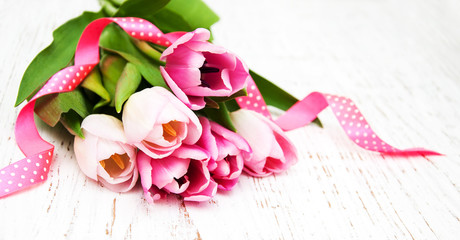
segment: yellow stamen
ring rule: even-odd
[[[119,168],[123,170],[125,167],[124,162],[123,164],[123,159],[119,156],[121,155],[115,154],[111,156],[111,157],[116,164],[117,164]]]
[[[101,166],[105,169],[109,171],[113,170],[115,166],[119,166],[117,167],[121,170],[124,170],[125,168],[125,164],[124,160],[129,160],[129,158],[127,155],[127,154],[120,155],[116,154],[114,154],[110,156],[110,158],[100,161],[99,162]]]
[[[162,124],[163,130],[163,131],[172,136],[175,137],[177,134],[173,127],[169,124],[171,123],[166,123],[168,124]]]

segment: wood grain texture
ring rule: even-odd
[[[72,137],[66,136],[62,128],[51,129],[41,124],[40,129],[44,137],[57,146],[48,181],[32,189],[0,200],[0,239],[81,239],[87,236],[96,239],[286,239],[457,239],[460,235],[460,38],[460,2],[453,0],[368,0],[346,0],[228,1],[206,0],[222,19],[214,28],[215,43],[226,47],[239,55],[253,69],[300,98],[315,90],[352,97],[375,130],[383,139],[397,147],[426,147],[446,154],[441,157],[392,157],[364,151],[349,141],[328,109],[320,115],[324,128],[309,126],[287,133],[299,150],[299,163],[285,173],[265,178],[242,177],[232,192],[221,192],[212,201],[200,204],[184,202],[176,197],[170,197],[153,205],[147,204],[139,186],[129,193],[121,194],[111,192],[88,179],[80,172],[72,150]],[[0,153],[0,167],[23,158],[15,144],[13,128],[19,109],[13,107],[20,79],[28,64],[38,52],[50,43],[53,29],[84,10],[98,10],[96,0],[45,0],[41,1],[1,0],[0,5],[0,81],[3,85],[0,89]]]

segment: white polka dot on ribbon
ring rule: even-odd
[[[26,188],[39,182],[46,180],[49,172],[51,161],[53,154],[53,150],[49,150],[28,158],[25,158],[10,165],[4,168],[0,172],[0,197],[7,195],[11,192],[14,192],[21,189]]]
[[[159,45],[168,46],[172,43],[167,39],[165,34],[154,25],[146,20],[140,18],[130,17],[124,18],[109,18],[116,22],[125,31],[131,36],[138,39],[151,42]]]
[[[245,109],[252,110],[261,114],[270,119],[271,119],[271,115],[268,110],[265,101],[255,83],[253,79],[250,77],[248,84],[246,89],[248,94],[247,96],[237,97],[236,100],[238,104],[240,107]]]
[[[324,94],[328,103],[343,129],[351,140],[361,147],[370,150],[379,152],[394,153],[392,152],[402,151],[391,146],[386,143],[381,139],[377,136],[356,106],[349,98],[332,95],[328,94]]]
[[[91,72],[95,65],[96,64],[89,64],[87,65],[73,66],[63,69],[51,77],[47,82],[42,88],[32,99],[33,100],[48,94],[64,92],[73,91],[85,78]]]

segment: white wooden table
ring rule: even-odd
[[[446,154],[440,157],[392,157],[362,150],[347,139],[329,109],[319,115],[325,128],[311,125],[288,133],[299,150],[299,163],[285,173],[265,178],[242,177],[232,192],[218,194],[212,201],[200,204],[184,202],[174,196],[150,206],[144,199],[140,186],[125,194],[113,193],[86,178],[79,170],[72,149],[72,138],[64,134],[64,130],[40,126],[43,136],[57,146],[48,181],[27,191],[0,200],[0,239],[81,239],[88,237],[95,239],[269,239],[460,239],[460,83],[460,2],[456,0],[367,0],[288,0],[284,1],[246,0],[227,1],[207,0],[208,4],[220,15],[221,21],[213,27],[215,42],[237,53],[255,70],[300,98],[315,90],[347,96],[353,98],[377,133],[386,141],[398,147],[425,147]],[[38,52],[50,43],[53,29],[84,10],[99,10],[95,0],[0,0],[0,100],[0,153],[0,167],[24,157],[15,144],[13,128],[20,108],[13,107],[20,79],[28,64]]]

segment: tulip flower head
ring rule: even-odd
[[[241,109],[231,113],[231,119],[238,133],[248,142],[252,150],[252,156],[244,161],[245,168],[243,169],[249,174],[255,176],[266,176],[274,173],[278,173],[284,171],[297,162],[297,156],[295,147],[287,137],[283,130],[273,122],[262,115],[253,111],[244,109]]]
[[[201,137],[197,144],[207,150],[211,155],[207,166],[215,182],[218,183],[219,188],[227,191],[232,189],[238,181],[240,175],[243,169],[244,162],[243,158],[250,158],[251,150],[248,144],[244,138],[214,122],[210,121],[204,117],[199,117],[200,121],[203,127],[203,132]]]
[[[205,201],[210,199],[216,194],[217,188],[217,184],[211,179],[209,171],[206,166],[209,159],[208,152],[197,146],[183,145],[177,149],[170,155],[161,159],[155,159],[140,151],[137,159],[140,173],[142,186],[144,190],[144,195],[148,202],[152,203],[169,193],[181,194],[186,201]]]
[[[136,149],[132,146],[126,143],[126,139],[121,121],[112,116],[100,114],[94,114],[86,117],[83,121],[81,125],[85,139],[75,136],[74,149],[77,161],[83,173],[92,179],[100,182],[106,187],[113,191],[122,192],[130,190],[135,184],[138,178],[138,173],[136,163]]]
[[[123,122],[128,143],[133,144],[145,153],[153,158],[160,158],[168,156],[176,149],[180,147],[183,143],[191,145],[197,142],[201,135],[202,128],[196,115],[170,92],[163,88],[159,87],[153,87],[134,93],[125,104],[123,112]]]
[[[238,57],[219,46],[214,45],[208,42],[211,33],[205,29],[199,28],[192,32],[186,33],[165,50],[160,59],[166,62],[166,66],[160,68],[163,77],[176,96],[192,110],[198,110],[204,108],[206,104],[205,97],[223,97],[232,95],[245,87],[247,83],[249,76],[248,68]]]

